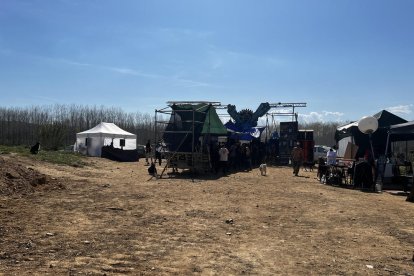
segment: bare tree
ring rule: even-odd
[[[39,140],[45,148],[56,149],[75,143],[76,133],[90,128],[102,122],[112,122],[116,124],[120,127],[132,133],[137,134],[137,143],[144,143],[153,136],[154,130],[154,119],[151,115],[138,112],[134,113],[126,113],[121,108],[99,106],[67,105],[57,105],[47,106],[34,106],[22,108],[13,107],[5,108],[0,106],[0,144],[11,145],[29,145],[34,143]]]

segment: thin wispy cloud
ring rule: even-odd
[[[153,30],[152,34],[157,35],[155,36],[160,37],[163,39],[168,38],[166,39],[171,39],[175,41],[178,41],[190,39],[201,39],[203,40],[208,38],[212,36],[214,32],[204,31],[197,31],[189,29],[173,28],[161,28]]]
[[[195,87],[205,87],[212,86],[211,84],[203,82],[187,79],[180,78],[175,76],[168,76],[160,75],[156,74],[144,73],[140,71],[128,68],[115,67],[109,66],[94,65],[89,63],[84,63],[72,61],[65,59],[58,59],[56,60],[64,63],[75,66],[89,67],[104,70],[108,70],[120,74],[128,75],[146,78],[156,79],[160,79],[174,82],[176,86],[180,86],[188,88]]]
[[[327,111],[324,111],[320,112],[311,112],[307,114],[303,113],[304,114],[301,113],[298,119],[303,122],[305,123],[320,122],[327,122],[331,121],[338,122],[344,121],[343,120],[344,113],[338,112]]]
[[[400,105],[386,108],[386,110],[397,115],[404,116],[404,115],[408,115],[412,114],[413,110],[412,110],[414,106],[413,104],[408,104],[410,105]]]
[[[13,52],[12,51],[8,49],[0,48],[0,54],[5,55],[9,55]]]
[[[78,66],[89,67],[97,67],[93,65],[92,64],[86,63],[77,62],[65,59],[56,59],[56,61],[57,61],[70,65]],[[46,59],[54,61],[55,59],[47,58]]]
[[[323,111],[321,112],[325,115],[323,116],[331,116],[340,117],[344,116],[344,113],[339,112]]]
[[[122,74],[135,76],[149,78],[165,78],[165,77],[160,75],[143,73],[139,71],[127,68],[123,68],[111,67],[104,66],[103,69],[105,69],[118,73]]]
[[[219,58],[214,58],[211,62],[211,68],[214,69],[214,70],[219,68],[223,66],[223,60]]]
[[[181,85],[181,86],[189,88],[196,87],[207,87],[211,86],[210,84],[196,81],[183,79],[174,79],[177,81],[177,85]]]
[[[233,50],[222,49],[213,45],[209,45],[209,55],[211,56],[212,64],[213,69],[217,68],[217,64],[221,66],[228,63],[240,63],[253,65],[252,64],[268,65],[274,67],[280,67],[286,65],[287,61],[281,58],[273,56],[257,55],[249,53]]]

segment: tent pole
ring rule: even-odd
[[[405,144],[405,152],[406,150],[405,157],[405,161],[408,160],[408,142],[406,139]]]
[[[351,159],[354,159],[353,148],[354,142],[354,138],[355,137],[351,136]]]
[[[158,134],[157,131],[157,110],[155,109],[154,124],[154,143],[157,143],[157,137],[158,139],[157,134]],[[155,149],[154,150],[155,152]]]
[[[387,156],[388,152],[389,143],[390,133],[389,131],[387,135],[386,146],[384,155]]]
[[[195,133],[194,129],[195,125],[195,111],[193,108],[193,112],[192,129],[192,170],[194,173],[194,148],[195,136],[194,138]]]

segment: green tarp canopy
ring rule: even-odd
[[[227,130],[221,121],[213,105],[204,103],[198,104],[173,104],[171,107],[173,111],[163,137],[170,150],[187,152],[191,151],[193,138],[192,135],[194,133],[194,140],[198,144],[198,140],[201,135],[215,135],[213,136],[227,135]],[[194,132],[193,131],[193,125],[194,127]]]

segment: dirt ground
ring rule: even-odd
[[[53,165],[7,154],[1,156],[0,201],[0,275],[217,275],[414,275],[414,204],[405,201],[405,197],[384,192],[380,194],[323,185],[316,180],[316,172],[300,171],[300,177],[294,177],[289,167],[268,167],[268,176],[260,176],[259,171],[240,172],[221,177],[190,178],[187,174],[164,179],[150,179],[144,162],[120,163],[98,158],[88,158],[90,165],[82,168]],[[30,188],[23,188],[25,181],[30,184]]]

